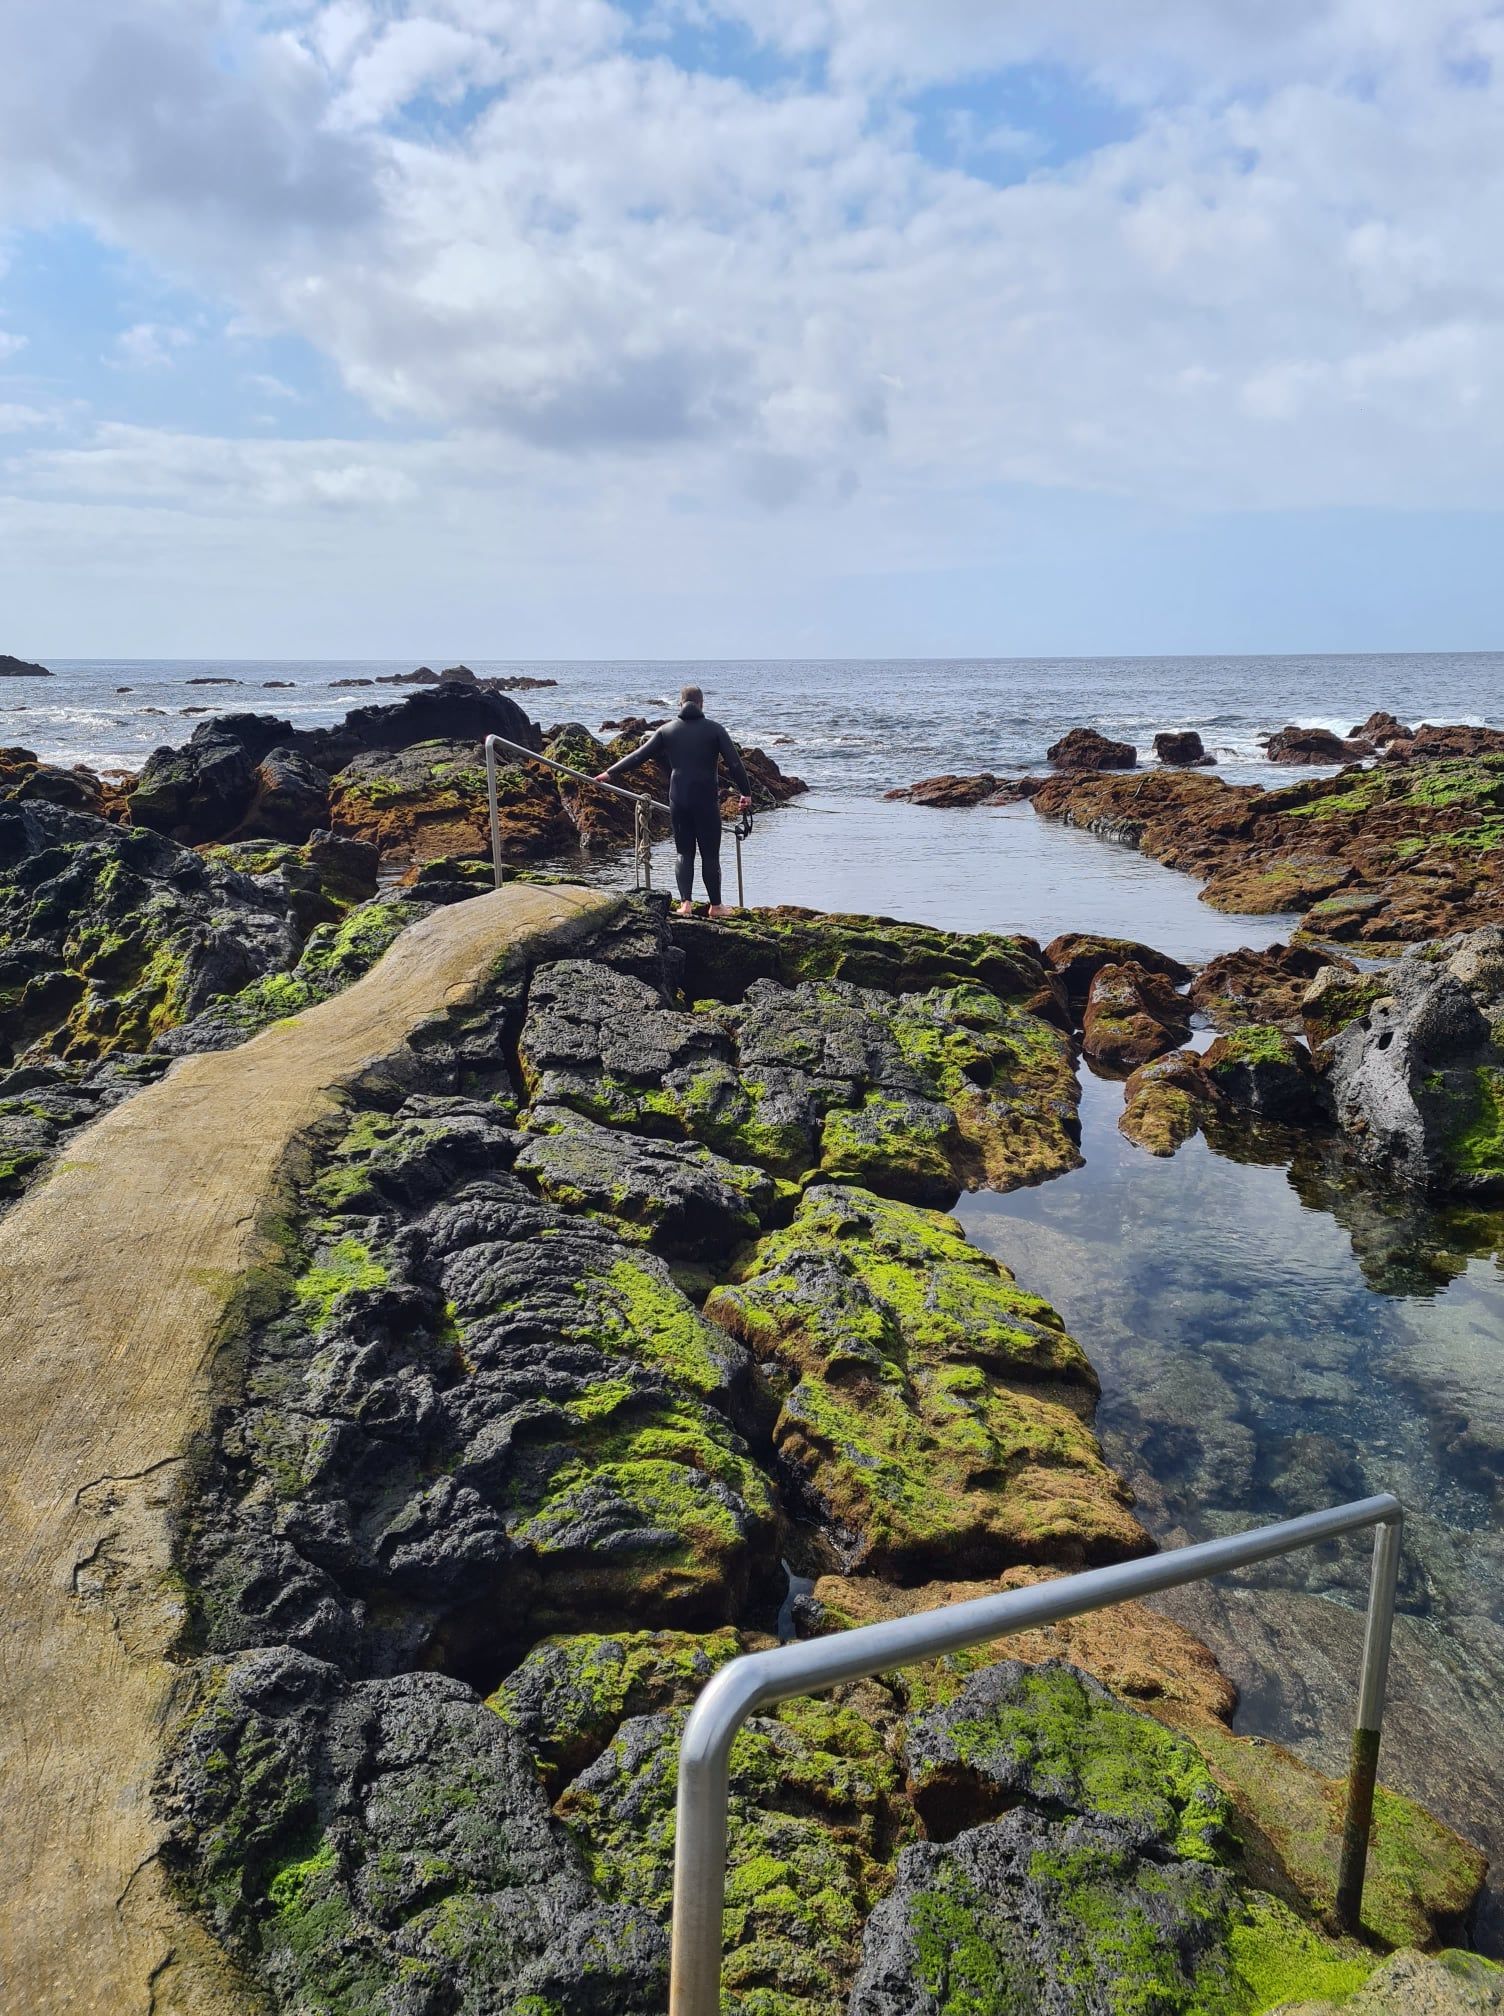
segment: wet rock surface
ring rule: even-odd
[[[1180,767],[1212,766],[1217,759],[1206,751],[1199,732],[1193,730],[1161,732],[1155,735],[1153,746],[1155,755],[1162,764]]]
[[[1132,744],[1113,740],[1090,728],[1076,727],[1047,749],[1047,760],[1058,769],[1092,771],[1134,769],[1137,763],[1137,752]]]
[[[1190,1032],[1189,1009],[1166,977],[1131,963],[1100,966],[1092,980],[1083,1012],[1082,1052],[1096,1065],[1126,1072],[1184,1043]]]
[[[1338,941],[1357,952],[1388,949],[1501,919],[1500,843],[1504,836],[1504,755],[1486,749],[1475,755],[1399,755],[1411,745],[1395,743],[1388,752],[1395,760],[1270,792],[1251,786],[1233,786],[1199,772],[1162,769],[1131,778],[1062,774],[1045,780],[1031,801],[1037,811],[1137,847],[1167,865],[1204,879],[1203,900],[1220,910],[1258,914],[1300,913],[1302,929],[1319,941]]]
[[[1286,764],[1342,764],[1373,755],[1375,744],[1361,738],[1344,739],[1328,729],[1289,725],[1273,734],[1267,742],[1265,754],[1271,762]]]

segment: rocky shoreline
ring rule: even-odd
[[[1504,1182],[1495,1118],[1504,1078],[1504,931],[1426,943],[1381,979],[1311,941],[1191,968],[1130,940],[1004,937],[784,909],[711,924],[641,896],[607,902],[563,944],[511,958],[366,1059],[280,1167],[263,1251],[215,1342],[212,1406],[171,1488],[174,1703],[152,1794],[171,1894],[237,1969],[247,2008],[397,2016],[648,2016],[665,2005],[674,1753],[687,1704],[721,1663],[787,1629],[816,1634],[1147,1551],[1152,1543],[1094,1433],[1097,1375],[1058,1314],[946,1216],[964,1191],[1041,1183],[1079,1164],[1078,1063],[1125,1080],[1125,1130],[1160,1154],[1200,1127],[1321,1135],[1388,1183],[1487,1194]],[[1233,1691],[1190,1633],[1135,1605],[786,1706],[749,1724],[734,1753],[727,2004],[752,2016],[1258,2015],[1285,2008],[1482,2009],[1504,1993],[1485,1962],[1410,1956],[1465,1940],[1484,1858],[1412,1802],[1382,1791],[1361,1941],[1333,1929],[1342,1791],[1284,1750],[1232,1734]],[[418,922],[439,933],[486,876],[479,737],[494,731],[589,769],[617,751],[575,726],[545,734],[504,696],[449,681],[316,732],[231,715],[121,781],[0,754],[0,1198],[44,1200],[60,1149],[170,1068],[329,1011]],[[1298,805],[1324,805],[1354,892],[1379,896],[1367,947],[1491,900],[1491,837],[1444,886],[1393,844],[1488,832],[1496,758],[1421,758],[1253,799],[1197,772],[1062,774],[1035,793],[1036,810],[1118,831],[1133,788],[1164,784],[1151,850],[1193,830],[1266,879]],[[517,856],[623,842],[625,823],[520,761],[505,792]],[[802,788],[759,758],[762,803]],[[1194,1017],[1222,1032],[1204,1054],[1188,1046]]]

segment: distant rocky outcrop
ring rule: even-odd
[[[1193,730],[1180,731],[1163,731],[1155,735],[1153,745],[1155,755],[1162,764],[1182,767],[1212,766],[1217,759],[1206,751],[1200,734]]]
[[[0,653],[0,678],[11,677],[22,677],[29,678],[54,676],[49,669],[37,663],[26,661],[9,654]]]
[[[1092,771],[1134,769],[1137,763],[1137,752],[1132,744],[1111,740],[1092,728],[1075,726],[1047,750],[1047,760],[1059,770]]]
[[[937,808],[965,808],[980,805],[998,806],[1017,802],[1032,795],[1039,781],[1030,777],[1004,778],[985,772],[972,775],[941,774],[885,793],[886,799]]]
[[[1375,754],[1375,743],[1362,738],[1344,739],[1324,728],[1287,725],[1268,738],[1264,749],[1268,760],[1280,764],[1346,764]]]
[[[1271,791],[1228,784],[1203,772],[1157,769],[1133,778],[1063,773],[1044,780],[1032,801],[1035,810],[1139,848],[1163,863],[1204,879],[1203,900],[1226,912],[1299,915],[1301,928],[1320,940],[1377,948],[1446,935],[1472,924],[1504,919],[1504,752],[1387,762]]]

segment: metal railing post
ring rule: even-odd
[[[735,847],[738,909],[745,909],[743,864],[742,834],[739,823],[734,831]]]
[[[599,780],[542,752],[534,751],[497,734],[489,734],[484,742],[495,887],[502,887],[503,875],[495,750],[499,747],[512,752],[529,762],[542,764],[581,784],[589,785],[633,802],[637,808],[635,836],[639,871],[647,888],[651,890],[651,831],[645,815],[649,809],[671,817],[671,807],[645,794],[637,794],[620,785]],[[739,904],[744,908],[741,832],[735,829]]]
[[[1356,1935],[1360,1925],[1397,1590],[1403,1516],[1397,1516],[1375,1531],[1370,1593],[1358,1704],[1355,1718],[1335,1913],[1340,1929]]]
[[[500,738],[488,734],[484,743],[494,879],[494,886],[498,889],[502,887],[504,878],[501,847],[496,760],[496,746]]]
[[[681,1736],[676,1826],[669,2016],[719,2016],[730,1753],[741,1724],[760,1706],[1095,1611],[1269,1559],[1376,1526],[1374,1573],[1358,1719],[1360,1732],[1372,1732],[1362,1751],[1369,1772],[1362,1826],[1345,1843],[1337,1909],[1350,1892],[1355,1922],[1362,1891],[1403,1517],[1399,1502],[1388,1493],[1160,1554],[739,1657],[711,1678],[694,1705]],[[1359,1738],[1355,1738],[1355,1787],[1358,1783]]]

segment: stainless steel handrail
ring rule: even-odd
[[[503,885],[504,875],[501,846],[495,748],[504,748],[532,762],[544,763],[574,780],[620,796],[634,803],[640,809],[646,807],[671,817],[671,807],[647,794],[635,793],[622,786],[600,780],[557,759],[493,733],[487,735],[484,743],[494,879],[497,889]],[[732,827],[736,848],[736,866],[739,906],[744,907],[744,887],[741,830]]]
[[[1361,1907],[1395,1602],[1403,1511],[1398,1499],[1387,1493],[1225,1538],[738,1658],[716,1673],[700,1694],[681,1738],[677,1807],[669,2016],[719,2016],[730,1750],[746,1717],[762,1706],[1186,1584],[1376,1526],[1369,1606],[1336,1904],[1338,1923],[1356,1932]]]

